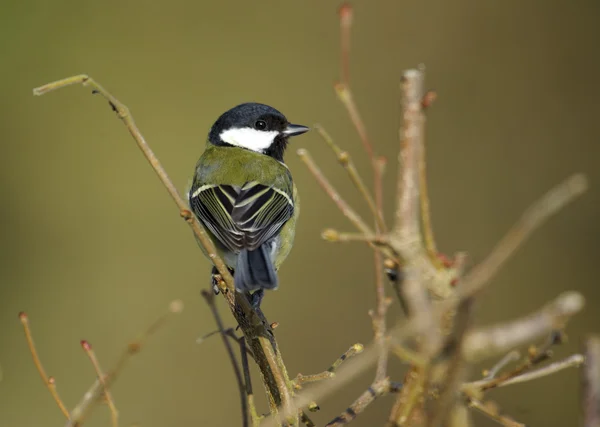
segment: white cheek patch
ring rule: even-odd
[[[270,147],[276,136],[280,133],[277,131],[262,131],[248,127],[243,128],[234,128],[223,131],[220,135],[221,140],[231,145],[248,149],[257,152],[263,152]]]

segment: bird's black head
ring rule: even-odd
[[[305,126],[290,124],[284,115],[277,110],[269,106],[257,103],[243,103],[229,110],[219,117],[212,127],[209,134],[209,142],[218,146],[236,146],[271,156],[282,163],[284,152],[287,146],[289,137],[304,133],[310,129]]]

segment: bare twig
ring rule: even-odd
[[[350,69],[349,62],[350,40],[350,34],[353,18],[353,13],[352,6],[346,2],[341,5],[338,10],[340,21],[340,28],[341,34],[340,38],[341,44],[341,66],[340,66],[342,78],[342,82],[345,84],[349,84],[349,78]]]
[[[251,422],[253,427],[258,427],[262,418],[258,413],[254,401],[254,396],[252,386],[251,378],[248,361],[248,356],[249,352],[246,345],[245,337],[240,337],[237,341],[240,347],[241,361],[242,368],[244,376],[245,391],[248,403],[247,404]]]
[[[352,421],[361,413],[377,398],[391,392],[396,392],[401,389],[401,384],[391,384],[389,379],[385,378],[375,382],[358,398],[341,414],[327,424],[326,427],[337,427],[348,424]]]
[[[501,370],[509,364],[516,361],[520,358],[520,354],[517,350],[513,350],[506,355],[490,369],[484,372],[484,380],[489,380],[494,379]]]
[[[335,143],[333,139],[321,125],[317,124],[314,127],[323,139],[335,154],[338,161],[345,169],[351,181],[358,190],[368,205],[376,221],[377,226],[380,230],[384,231],[386,227],[382,214],[371,194],[355,166],[349,153],[343,150]]]
[[[442,269],[443,265],[438,255],[438,251],[436,246],[431,218],[430,205],[427,182],[426,161],[426,155],[425,144],[423,143],[420,149],[420,154],[418,162],[420,198],[420,208],[423,231],[423,237],[425,248],[433,265],[438,269]],[[421,111],[429,107],[432,101],[424,101],[431,98],[427,95],[432,93],[430,91],[423,96],[421,104]],[[426,115],[422,115],[423,124],[421,131],[423,135],[422,139],[424,139]]]
[[[562,342],[562,336],[553,330],[545,343],[540,347],[531,346],[528,351],[527,356],[524,362],[516,366],[512,370],[500,373],[498,372],[502,363],[506,362],[510,354],[506,356],[493,368],[492,373],[487,373],[486,377],[481,380],[463,384],[461,388],[464,394],[471,396],[475,394],[479,395],[481,393],[500,386],[513,379],[523,375],[535,366],[545,361],[551,357],[553,346]]]
[[[234,328],[226,328],[223,332],[228,338],[237,344],[239,344],[240,337],[236,335]],[[214,330],[196,339],[196,344],[201,344],[207,339],[213,336],[222,333],[218,330]],[[245,351],[250,357],[254,359],[254,356],[251,349],[245,346]]]
[[[530,342],[543,335],[547,334],[553,330],[562,328],[567,320],[582,309],[584,302],[583,296],[575,292],[568,292],[560,295],[555,300],[538,311],[528,316],[508,323],[476,330],[469,333],[465,339],[465,345],[464,349],[465,357],[471,361],[479,360],[506,352],[517,346]]]
[[[329,242],[340,242],[344,243],[351,242],[365,242],[377,246],[388,246],[389,242],[386,236],[380,235],[367,235],[359,233],[338,232],[337,230],[331,229],[327,229],[322,232],[321,237],[325,240]]]
[[[583,427],[600,427],[600,336],[591,336],[586,339],[584,346],[585,356],[585,366],[582,373],[582,395],[583,423]]]
[[[153,168],[177,206],[181,215],[191,228],[198,241],[203,247],[220,274],[223,280],[219,281],[219,285],[227,288],[227,292],[221,292],[228,304],[231,312],[242,329],[254,354],[256,363],[260,369],[271,410],[276,412],[279,405],[289,406],[292,397],[291,390],[287,387],[290,381],[273,333],[264,325],[270,325],[263,316],[257,314],[245,296],[235,293],[233,279],[222,259],[218,256],[215,247],[203,228],[195,217],[189,210],[187,204],[181,197],[159,161],[148,145],[135,123],[127,107],[118,100],[95,81],[87,75],[78,75],[41,86],[33,90],[34,95],[42,95],[51,91],[75,84],[81,84],[92,88],[94,93],[98,93],[106,99],[113,110],[122,121]]]
[[[91,362],[97,376],[98,380],[102,386],[104,395],[111,414],[111,422],[113,427],[118,427],[118,411],[115,404],[111,394],[105,381],[105,375],[102,370],[98,360],[92,347],[90,343],[85,340],[81,340],[81,346]]]
[[[498,407],[494,404],[490,402],[482,402],[474,398],[470,398],[468,401],[468,405],[472,408],[477,410],[491,419],[506,427],[526,427],[525,424],[520,423],[513,420],[500,414]]]
[[[339,194],[324,175],[320,169],[316,164],[306,149],[299,149],[297,153],[323,189],[336,204],[341,211],[359,231],[367,235],[372,235],[374,234],[370,227],[365,222],[348,204]]]
[[[249,423],[248,416],[248,403],[245,382],[242,376],[242,373],[234,354],[233,349],[228,339],[220,316],[214,300],[215,295],[213,291],[202,290],[201,294],[209,307],[214,318],[221,336],[233,369],[236,379],[240,396],[242,417],[242,424],[244,427],[248,427]],[[246,356],[244,351],[244,356]]]
[[[346,109],[357,132],[358,133],[364,148],[368,156],[373,164],[375,161],[375,156],[372,144],[368,136],[366,128],[354,101],[352,93],[350,89],[346,84],[339,82],[334,87],[335,90],[338,97]]]
[[[359,354],[344,363],[336,370],[335,376],[327,381],[320,381],[315,386],[306,388],[294,395],[293,402],[293,407],[298,408],[304,408],[325,397],[330,395],[351,381],[357,376],[364,372],[375,364],[379,356],[379,349],[374,343],[367,347]],[[271,415],[262,420],[261,427],[269,426],[274,427],[278,424],[276,418]],[[280,416],[286,416],[290,413],[283,410]]]
[[[113,368],[105,374],[103,383],[98,379],[95,381],[76,406],[71,412],[70,417],[65,427],[80,427],[84,419],[93,408],[104,390],[108,389],[117,378],[126,364],[132,356],[140,352],[150,336],[163,326],[172,315],[180,313],[183,309],[182,301],[176,300],[171,302],[167,311],[156,320],[143,332],[139,338],[129,344]]]
[[[530,235],[550,217],[587,190],[587,180],[583,174],[575,174],[551,190],[529,208],[525,212],[520,219],[495,247],[490,255],[481,263],[472,269],[462,281],[458,288],[459,293],[464,296],[472,295],[482,289],[504,264],[516,251]]]
[[[422,355],[415,351],[409,349],[393,341],[390,347],[391,352],[397,356],[401,361],[409,363],[418,367],[423,367],[427,363],[425,359]]]
[[[385,287],[383,273],[383,265],[381,253],[374,250],[375,278],[376,304],[376,309],[369,312],[371,316],[372,320],[375,341],[379,348],[380,354],[378,359],[374,383],[382,382],[387,376],[387,368],[389,349],[389,341],[386,337],[386,322],[385,317],[388,309],[391,304],[392,300],[385,295]]]
[[[530,381],[547,376],[551,375],[568,368],[578,367],[582,365],[584,361],[584,356],[579,354],[574,354],[560,361],[558,361],[543,367],[506,380],[497,384],[496,387],[502,387],[510,385],[518,384]]]
[[[19,318],[23,326],[26,338],[30,353],[32,356],[34,364],[43,382],[60,410],[68,421],[70,417],[69,412],[60,397],[56,388],[56,383],[54,377],[49,377],[46,373],[44,368],[38,355],[32,335],[27,314],[24,312],[19,313]]]
[[[327,370],[318,374],[308,375],[304,375],[299,373],[293,381],[295,389],[300,389],[304,384],[323,380],[333,378],[338,368],[346,361],[364,351],[364,347],[361,343],[356,343],[337,359],[333,363]]]

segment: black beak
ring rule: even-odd
[[[292,124],[288,124],[287,128],[283,131],[283,134],[288,137],[302,134],[310,130],[310,128],[302,125]]]

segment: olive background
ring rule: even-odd
[[[75,87],[33,98],[31,88],[75,73],[89,73],[132,109],[136,122],[183,194],[212,123],[224,110],[245,101],[265,102],[281,110],[293,122],[308,125],[321,122],[354,160],[370,183],[369,165],[357,135],[331,86],[339,75],[338,2],[326,1],[113,1],[94,2],[5,0],[1,5],[0,194],[2,200],[0,276],[0,426],[61,425],[64,421],[33,367],[17,313],[27,311],[40,355],[68,407],[73,407],[94,379],[93,371],[78,342],[89,339],[105,369],[111,367],[125,347],[178,297],[186,309],[156,334],[126,368],[112,390],[124,426],[240,426],[239,403],[233,373],[218,336],[197,345],[196,338],[215,329],[213,318],[198,292],[208,286],[210,267],[170,199],[125,129],[101,98],[91,96],[88,88]],[[351,86],[378,153],[389,158],[385,181],[387,219],[393,218],[399,119],[399,80],[402,70],[424,63],[427,67],[427,85],[440,95],[428,115],[427,132],[428,168],[432,211],[439,248],[448,254],[466,249],[473,265],[482,259],[532,201],[575,171],[588,174],[591,191],[548,222],[509,262],[477,303],[477,324],[485,325],[524,315],[570,288],[586,293],[587,307],[569,326],[569,342],[555,351],[558,359],[577,351],[587,332],[600,332],[598,279],[599,143],[600,58],[598,52],[600,5],[597,1],[380,1],[357,0],[352,36]],[[286,157],[303,200],[295,247],[280,273],[281,289],[267,295],[263,307],[269,319],[280,323],[276,333],[290,374],[320,372],[354,342],[368,343],[373,336],[367,311],[374,306],[372,255],[366,245],[330,245],[319,238],[323,228],[353,229],[297,158],[296,149],[307,148],[340,192],[366,218],[369,211],[316,131],[293,139]],[[572,369],[548,378],[491,392],[488,397],[498,402],[504,412],[531,426],[576,425],[579,421],[579,371]],[[312,418],[322,426],[363,392],[372,378],[371,371],[321,402],[321,411]],[[383,425],[394,399],[380,398],[353,423],[357,426]],[[109,425],[107,408],[97,408],[87,426]],[[405,368],[392,358],[389,375],[400,381]],[[254,384],[261,411],[267,410],[256,371]],[[222,300],[217,301],[228,326],[234,323]],[[388,316],[390,325],[403,318],[395,305]],[[476,426],[495,425],[478,414],[472,414]]]

